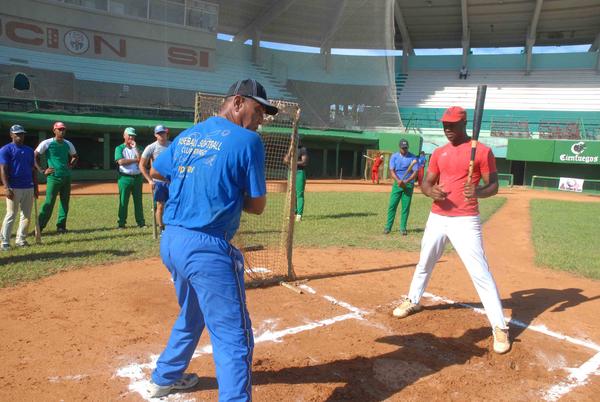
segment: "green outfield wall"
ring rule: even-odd
[[[527,185],[531,184],[531,176],[567,177],[600,180],[600,141],[541,140],[521,139],[508,139],[507,160],[510,166],[508,172],[523,175],[523,184]],[[515,171],[518,167],[522,171]]]

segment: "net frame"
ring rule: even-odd
[[[231,242],[244,254],[245,272],[251,282],[260,284],[296,279],[292,261],[294,226],[295,220],[297,155],[298,139],[298,127],[301,111],[298,103],[281,100],[269,100],[280,110],[276,116],[266,116],[258,132],[265,148],[265,173],[267,181],[267,194],[273,198],[269,199],[262,215],[256,217],[243,214],[238,231]],[[198,92],[195,96],[194,124],[217,115],[225,99],[223,95]]]

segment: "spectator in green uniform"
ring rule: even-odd
[[[297,158],[296,187],[296,196],[295,219],[296,222],[301,222],[304,209],[305,199],[304,195],[306,182],[306,176],[305,169],[308,165],[309,159],[307,150],[300,141],[298,145]],[[290,154],[287,154],[284,158],[284,163],[289,164]]]
[[[414,180],[418,173],[418,168],[417,157],[408,151],[409,145],[408,140],[402,139],[399,143],[399,152],[393,154],[390,159],[389,166],[391,175],[394,180],[390,196],[386,223],[384,234],[390,233],[395,220],[397,209],[400,201],[402,205],[400,224],[400,232],[403,236],[407,236],[407,226],[414,186]]]
[[[119,171],[118,183],[119,195],[118,228],[124,228],[127,220],[129,197],[133,195],[136,224],[141,228],[145,227],[145,221],[142,203],[142,196],[143,178],[139,168],[139,163],[142,152],[137,146],[135,140],[137,135],[134,127],[128,127],[123,131],[124,143],[116,147],[115,152],[115,161],[118,165]]]
[[[38,171],[46,175],[47,183],[45,200],[41,208],[39,216],[39,226],[42,231],[50,219],[57,196],[59,196],[60,203],[56,227],[58,233],[67,233],[66,224],[69,206],[71,187],[71,170],[76,164],[78,160],[78,156],[74,145],[69,141],[65,139],[66,127],[64,123],[60,122],[55,122],[53,126],[54,137],[41,142],[35,150],[34,154],[35,158],[35,166]],[[46,155],[47,168],[41,168],[40,155]]]

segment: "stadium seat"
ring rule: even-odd
[[[460,80],[454,70],[420,70],[410,71],[407,78],[398,101],[400,107],[444,108],[450,105],[457,105],[469,108],[474,108],[477,84],[487,84],[486,108],[497,110],[515,110],[592,111],[600,111],[600,75],[591,70],[543,70],[533,71],[529,76],[518,70],[472,70],[468,80]]]

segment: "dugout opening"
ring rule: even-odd
[[[513,176],[513,184],[516,185],[524,185],[525,172],[526,166],[526,162],[524,161],[519,161],[513,160],[512,162],[511,160],[510,172]]]

